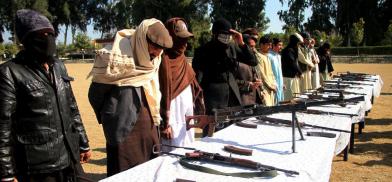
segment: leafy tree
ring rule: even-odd
[[[316,47],[318,47],[322,45],[323,43],[327,41],[327,34],[323,31],[315,30],[312,34],[312,36],[315,40],[316,43],[315,44]]]
[[[75,43],[74,45],[76,49],[80,51],[80,50],[84,49],[86,49],[84,50],[93,48],[92,43],[91,45],[91,40],[87,35],[83,33],[80,33],[76,35],[75,39]]]
[[[287,2],[289,9],[284,11],[282,10],[278,12],[279,18],[281,20],[286,23],[283,27],[284,30],[294,27],[296,29],[301,31],[304,30],[302,23],[304,20],[304,13],[305,9],[309,6],[309,0],[287,0]],[[282,6],[285,2],[285,0],[279,0],[282,4]]]
[[[13,43],[8,43],[4,44],[4,49],[5,49],[4,53],[6,54],[8,58],[13,58],[19,51],[19,49],[17,45]]]
[[[364,22],[363,18],[360,18],[358,22],[354,23],[351,31],[351,35],[350,35],[353,42],[356,46],[359,46],[363,39],[364,35],[364,30],[365,20]]]
[[[285,29],[284,35],[282,36],[283,42],[286,46],[288,44],[290,35],[294,34],[294,33],[298,32],[297,28],[293,26],[287,26]]]
[[[335,23],[336,11],[336,0],[311,0],[313,1],[309,1],[311,9],[312,9],[312,14],[310,18],[308,20],[306,24],[304,24],[306,30],[310,32],[317,30],[329,33],[335,28],[334,21]]]
[[[392,46],[392,21],[391,19],[389,26],[388,25],[388,30],[384,33],[384,37],[385,37],[383,41],[381,42],[383,45],[387,45]]]
[[[333,47],[337,47],[342,45],[343,41],[344,38],[337,32],[333,31],[332,31],[330,35],[328,37],[328,41],[331,45]]]
[[[116,31],[120,29],[128,28],[132,28],[133,24],[132,23],[132,13],[131,15],[133,5],[135,0],[116,0],[118,1],[110,0],[90,0],[87,6],[88,8],[88,16],[94,20],[93,25],[94,23],[94,29],[101,32],[101,39],[106,34],[112,34]]]
[[[265,15],[264,9],[266,0],[212,0],[211,5],[213,9],[211,13],[212,18],[215,19],[222,17],[226,18],[229,21],[233,24],[234,28],[241,30],[251,27],[255,27],[260,31],[265,31],[268,27],[269,19]]]
[[[156,18],[164,22],[170,18],[175,17],[181,17],[185,19],[188,23],[188,27],[192,32],[195,36],[195,40],[190,41],[188,45],[188,50],[191,50],[199,46],[201,42],[203,42],[207,35],[210,29],[210,24],[209,19],[205,16],[208,12],[208,5],[206,0],[146,0],[135,0],[133,5],[132,12],[132,21],[133,25],[138,25],[143,19],[150,18]]]

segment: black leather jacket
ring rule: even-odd
[[[195,71],[197,79],[203,90],[206,109],[207,114],[212,114],[212,108],[222,108],[230,106],[242,105],[241,98],[236,80],[234,76],[238,69],[239,62],[252,66],[256,66],[258,62],[251,49],[246,45],[240,47],[232,42],[229,46],[224,45],[216,40],[211,40],[211,41],[196,49],[192,64],[192,66]]]
[[[81,119],[70,83],[73,79],[67,75],[65,67],[63,63],[57,60],[54,63],[52,69],[52,79],[55,83],[51,82],[45,71],[22,51],[12,60],[0,65],[0,177],[3,178],[15,176],[19,174],[49,173],[63,169],[70,165],[71,159],[75,162],[79,162],[80,154],[80,149],[88,149],[88,140]]]

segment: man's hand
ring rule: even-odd
[[[256,79],[254,82],[250,82],[249,84],[252,90],[256,90],[258,87],[262,85],[262,81],[260,79]]]
[[[241,33],[236,31],[237,30],[231,29],[230,28],[230,33],[234,34],[233,35],[233,37],[236,43],[240,46],[246,45],[245,44],[243,40],[242,34]]]
[[[86,150],[88,151],[81,151],[80,154],[80,163],[82,164],[88,162],[91,157],[92,153],[91,154],[91,150]]]
[[[277,86],[275,85],[273,85],[272,90],[275,94],[277,91]]]
[[[163,129],[161,129],[161,136],[164,138],[169,140],[173,138],[173,134],[172,127],[169,125],[167,128]]]

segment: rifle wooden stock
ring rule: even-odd
[[[228,165],[243,167],[258,170],[274,170],[284,172],[290,175],[299,175],[299,172],[290,170],[282,169],[267,165],[264,165],[260,163],[246,159],[244,159],[229,157],[223,156],[218,153],[211,153],[200,151],[196,151],[192,153],[186,153],[185,155],[188,159],[197,160],[203,160],[201,161],[220,163]]]
[[[231,145],[226,145],[225,147],[224,145],[224,150],[229,152],[232,153],[243,155],[251,156],[253,151],[248,149],[239,148]]]
[[[257,128],[257,126],[258,125],[249,123],[245,123],[241,121],[239,122],[234,123],[238,126],[246,128]]]

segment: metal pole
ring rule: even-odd
[[[292,111],[292,123],[291,121],[292,127],[292,152],[294,153],[296,152],[295,139],[296,141],[295,137],[295,133],[296,123],[295,121],[296,117],[296,112],[294,111]]]

